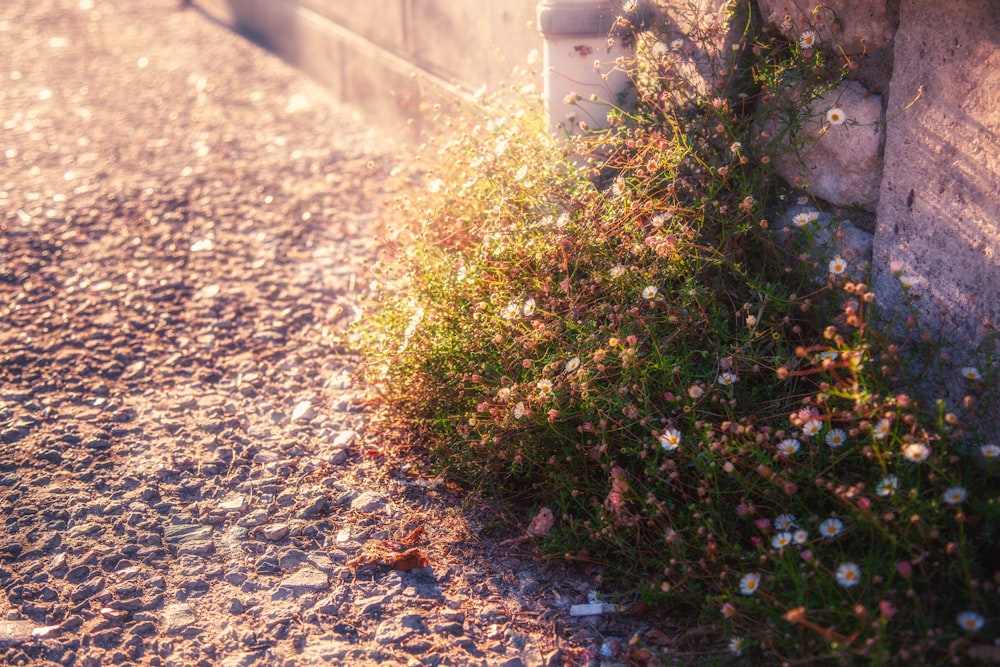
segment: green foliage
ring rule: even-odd
[[[893,664],[905,659],[932,664],[961,659],[976,634],[958,625],[958,614],[972,610],[990,621],[977,635],[993,637],[997,606],[997,449],[970,438],[965,423],[972,414],[919,404],[903,383],[909,361],[871,325],[872,296],[865,285],[831,271],[808,228],[791,230],[792,243],[778,244],[766,216],[785,196],[768,168],[769,152],[792,142],[809,99],[827,90],[838,73],[819,50],[746,36],[715,71],[751,73],[749,88],[725,77],[699,91],[684,47],[699,34],[698,54],[719,40],[719,25],[690,33],[678,46],[662,26],[636,37],[641,61],[631,65],[640,92],[638,109],[610,109],[611,130],[564,142],[548,136],[537,100],[483,104],[471,116],[441,119],[447,129],[415,158],[425,173],[402,197],[377,270],[379,286],[361,325],[369,381],[378,383],[391,414],[428,435],[437,466],[478,486],[555,510],[557,524],[540,542],[543,550],[600,563],[632,593],[656,602],[688,606],[751,652],[792,661]],[[789,131],[780,142],[759,141],[759,127],[778,116]],[[988,385],[970,369],[969,406]]]

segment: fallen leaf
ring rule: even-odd
[[[387,563],[391,567],[395,570],[402,571],[408,571],[420,567],[425,567],[430,564],[425,555],[417,548],[413,548],[404,552],[391,555]]]

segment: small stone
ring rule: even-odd
[[[77,603],[87,599],[93,596],[105,586],[105,579],[102,577],[95,577],[77,586],[68,596],[71,602]]]
[[[90,574],[90,568],[85,565],[80,565],[69,570],[66,576],[67,581],[70,583],[77,584],[82,582],[88,578]]]
[[[168,605],[163,609],[162,616],[166,634],[178,634],[182,632],[196,621],[195,614],[189,605],[185,603],[177,603]]]
[[[146,621],[139,622],[131,626],[128,630],[129,634],[136,636],[149,636],[156,633],[156,627],[154,623],[148,620]]]
[[[247,576],[244,573],[233,571],[225,574],[225,580],[229,583],[236,586],[240,586],[247,580]]]
[[[239,495],[219,503],[219,509],[228,512],[235,512],[242,513],[246,511],[248,507],[248,502],[246,496],[242,495]]]
[[[329,582],[326,574],[319,570],[312,567],[307,566],[290,575],[281,581],[279,585],[282,588],[286,588],[296,592],[304,592],[322,590],[328,588]]]
[[[312,408],[310,400],[298,402],[293,410],[290,419],[290,421],[294,422],[302,420],[309,420],[315,415],[315,411]]]
[[[383,645],[399,644],[418,632],[423,632],[422,617],[418,614],[408,614],[397,618],[384,621],[378,626],[375,635],[375,639],[376,643]]]
[[[104,607],[99,612],[104,618],[114,622],[122,621],[128,618],[129,614],[127,611],[108,607]]]
[[[356,432],[352,430],[346,430],[340,432],[333,440],[332,444],[333,448],[343,450],[353,445],[356,439]]]
[[[65,568],[67,565],[65,552],[60,552],[53,557],[48,568],[49,572],[56,572]]]
[[[311,519],[326,510],[328,506],[328,502],[326,498],[319,496],[297,513],[297,518],[304,519]]]
[[[84,447],[97,451],[105,451],[111,448],[112,444],[108,440],[101,438],[95,438],[84,443]]]
[[[438,634],[448,634],[458,636],[464,634],[464,628],[461,623],[453,622],[454,623],[438,624],[434,625],[434,632]]]
[[[210,540],[212,535],[212,530],[211,526],[205,526],[198,524],[176,524],[164,527],[164,539],[169,543],[179,543],[191,541],[199,541]]]
[[[32,629],[31,634],[32,637],[38,639],[43,639],[57,635],[61,629],[61,625],[52,625],[50,626],[46,626],[36,627]]]
[[[207,557],[211,555],[215,552],[215,544],[210,540],[201,540],[197,541],[191,541],[184,544],[178,548],[178,556],[192,555],[202,557]]]
[[[290,571],[295,569],[308,560],[310,560],[306,553],[298,549],[290,549],[279,557],[278,561],[279,567],[283,570]]]
[[[266,510],[260,509],[250,513],[238,522],[239,526],[247,528],[250,528],[262,525],[267,522],[268,518]]]
[[[375,512],[383,508],[387,501],[385,497],[377,493],[370,491],[365,491],[351,501],[350,506],[352,509],[368,513]]]
[[[279,541],[286,537],[289,533],[289,525],[282,523],[273,524],[263,527],[260,531],[260,533],[264,539],[271,541]]]

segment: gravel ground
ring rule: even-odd
[[[0,117],[3,123],[0,169],[0,536],[0,664],[298,666],[322,664],[506,665],[616,664],[628,660],[628,639],[644,632],[688,657],[704,650],[665,623],[627,613],[575,618],[569,610],[600,585],[599,571],[571,570],[533,557],[531,544],[445,482],[423,478],[365,415],[366,391],[351,382],[356,360],[344,342],[346,326],[356,317],[380,199],[393,163],[392,146],[289,67],[194,9],[182,9],[176,0],[4,0],[0,12]]]

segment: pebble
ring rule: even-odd
[[[282,523],[266,525],[258,533],[265,539],[271,541],[279,541],[285,538],[289,533],[289,525]]]
[[[218,504],[219,509],[228,512],[235,512],[242,513],[246,511],[249,505],[246,496],[242,495],[238,495],[230,499],[222,502]]]
[[[381,494],[371,491],[365,491],[350,501],[350,508],[363,512],[372,513],[382,509],[388,500]]]
[[[162,621],[164,624],[164,631],[168,634],[179,634],[197,621],[193,610],[187,603],[174,603],[164,607],[162,614]]]
[[[398,617],[381,622],[376,630],[374,640],[381,645],[398,644],[418,633],[426,633],[422,618],[419,614],[405,614]]]
[[[295,593],[307,592],[323,590],[329,587],[329,581],[327,575],[323,572],[310,566],[305,566],[281,580],[279,587],[288,589]]]
[[[0,620],[0,647],[17,645],[32,640],[32,634],[35,624],[29,621],[12,620]]]
[[[198,524],[177,524],[164,527],[164,539],[169,543],[181,543],[186,542],[210,540],[213,532],[211,526],[206,526]]]

